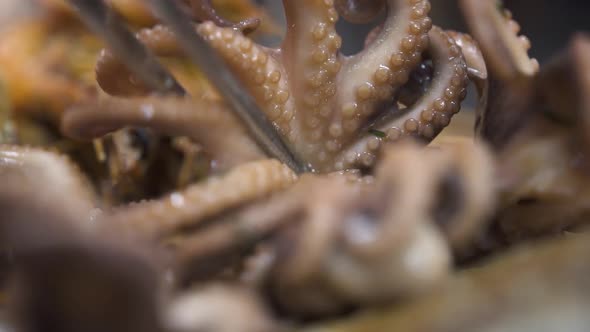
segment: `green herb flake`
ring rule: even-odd
[[[371,134],[375,136],[376,137],[380,138],[384,138],[386,137],[386,133],[382,131],[374,129],[370,129],[369,132]]]

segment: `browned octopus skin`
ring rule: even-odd
[[[387,0],[388,15],[382,30],[361,53],[348,57],[340,54],[341,38],[334,30],[338,15],[332,1],[308,0],[304,1],[284,0],[288,24],[287,34],[280,49],[271,49],[261,46],[232,29],[219,27],[210,21],[197,25],[196,30],[217,50],[258,102],[265,113],[299,156],[317,170],[326,172],[364,166],[373,166],[380,145],[386,141],[394,141],[406,136],[417,136],[429,140],[448,124],[452,115],[459,111],[460,103],[465,96],[467,75],[464,59],[459,48],[447,34],[438,28],[432,29],[432,22],[429,17],[430,3],[425,0]],[[396,93],[409,79],[411,71],[419,65],[426,51],[434,63],[435,71],[431,88],[415,104],[378,114],[383,103],[392,103]],[[102,53],[97,66],[97,80],[106,91],[112,94],[145,93],[145,89],[134,90],[120,63],[107,53]],[[160,55],[179,56],[181,52],[171,31],[165,27],[160,26],[139,32],[138,38]],[[125,85],[119,92],[119,85]]]

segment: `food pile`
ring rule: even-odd
[[[575,34],[567,47],[543,66],[527,55],[531,44],[509,11],[495,0],[458,0],[469,32],[449,31],[432,20],[429,0],[283,0],[287,23],[282,44],[274,49],[260,41],[284,33],[271,13],[251,0],[172,0],[193,22],[196,33],[209,43],[255,101],[287,145],[312,171],[301,174],[266,153],[199,68],[192,63],[171,29],[142,0],[107,0],[109,6],[172,74],[188,94],[161,93],[142,80],[90,30],[65,0],[36,0],[37,13],[0,29],[0,284],[1,290],[0,331],[61,331],[260,332],[286,330],[312,332],[411,331],[588,331],[590,296],[590,244],[586,234],[590,210],[590,36]],[[348,37],[335,29],[337,20],[375,24],[359,54],[344,56],[339,50]],[[448,134],[448,125],[475,111],[469,135]],[[460,110],[468,92],[476,94],[475,110]]]

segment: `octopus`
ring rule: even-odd
[[[430,3],[425,0],[304,0],[283,0],[288,23],[286,36],[278,49],[263,46],[252,39],[261,21],[255,18],[229,20],[217,14],[209,1],[178,1],[194,20],[195,31],[214,47],[251,94],[288,144],[315,172],[301,175],[263,153],[222,99],[204,92],[188,97],[154,94],[105,48],[100,54],[96,67],[97,83],[104,92],[85,98],[58,115],[62,134],[75,140],[90,141],[114,133],[116,144],[125,145],[126,130],[148,129],[156,134],[186,139],[174,141],[186,151],[204,152],[212,166],[206,177],[176,187],[158,197],[112,206],[98,195],[85,173],[70,159],[51,149],[0,144],[0,209],[10,217],[0,224],[0,236],[15,250],[17,259],[16,316],[28,326],[44,326],[46,317],[66,317],[63,321],[97,321],[104,330],[123,331],[122,320],[142,330],[245,330],[261,331],[278,329],[264,305],[271,305],[279,316],[302,320],[332,317],[367,308],[386,309],[386,318],[354,319],[336,328],[350,331],[369,326],[415,330],[466,329],[481,326],[485,317],[496,317],[489,329],[513,325],[517,309],[524,308],[550,322],[559,315],[545,316],[547,297],[571,294],[587,265],[566,257],[581,257],[588,246],[577,234],[559,242],[511,254],[499,262],[465,269],[460,259],[477,254],[494,231],[515,238],[573,230],[588,215],[586,151],[574,143],[587,139],[588,78],[577,70],[588,66],[588,38],[577,37],[564,55],[544,68],[526,54],[531,42],[519,34],[518,24],[493,1],[460,1],[473,35],[440,29],[429,19]],[[476,141],[448,138],[426,147],[460,109],[469,79],[480,93]],[[364,50],[348,57],[339,52],[342,42],[334,27],[339,16],[354,23],[370,22],[387,10],[385,21],[367,36]],[[152,22],[138,31],[136,37],[161,57],[186,60],[170,28]],[[127,288],[95,306],[76,306],[66,295],[116,291],[120,285]],[[132,316],[111,321],[93,315],[119,303],[133,307]],[[570,83],[575,97],[554,90],[553,81]],[[35,311],[38,300],[56,297],[61,311],[46,305]],[[159,313],[156,295],[162,287],[169,309]],[[551,296],[536,291],[538,277],[542,286],[561,285]],[[122,12],[138,3],[112,0],[111,5]],[[570,309],[585,296],[558,298]],[[425,310],[436,313],[427,320],[414,319]],[[225,322],[228,307],[239,316]],[[221,278],[238,287],[215,286]],[[122,301],[127,291],[134,302]],[[332,325],[321,325],[320,330],[332,330]],[[504,271],[516,270],[516,278]],[[69,262],[63,269],[56,262]]]
[[[306,315],[338,311],[365,302],[376,302],[421,291],[448,273],[451,250],[467,250],[479,221],[483,221],[492,195],[480,187],[457,189],[452,178],[445,190],[474,191],[474,201],[450,210],[441,207],[439,216],[405,214],[408,210],[424,214],[437,199],[424,193],[440,184],[441,178],[453,177],[452,167],[465,170],[468,184],[478,181],[471,158],[483,169],[482,154],[460,153],[449,158],[432,159],[442,167],[420,173],[433,175],[416,185],[417,191],[404,202],[388,205],[405,207],[396,211],[383,210],[388,198],[398,198],[387,188],[401,180],[399,191],[414,187],[397,175],[387,181],[390,167],[409,175],[419,163],[418,147],[401,148],[396,162],[377,171],[376,180],[384,182],[373,189],[358,180],[342,181],[335,171],[373,166],[384,143],[410,137],[430,141],[459,109],[466,90],[468,69],[462,51],[450,34],[431,24],[429,1],[391,1],[382,3],[382,8],[351,7],[340,2],[309,1],[302,8],[292,1],[284,1],[289,29],[280,49],[272,49],[256,44],[236,27],[221,27],[210,21],[195,25],[195,30],[215,48],[259,103],[263,111],[299,155],[323,176],[306,175],[299,179],[283,167],[268,160],[222,101],[168,96],[144,96],[151,91],[134,77],[105,48],[96,64],[97,81],[104,91],[115,96],[81,103],[68,110],[62,120],[62,132],[70,138],[89,140],[126,127],[149,128],[163,135],[187,135],[213,157],[216,172],[223,173],[159,199],[121,207],[105,216],[105,223],[128,229],[129,233],[167,243],[181,269],[180,280],[204,279],[227,266],[220,257],[232,258],[236,248],[242,249],[273,232],[289,234],[283,222],[309,215],[309,221],[297,223],[311,243],[293,243],[296,248],[314,250],[320,243],[314,264],[303,269],[308,255],[279,259],[291,267],[279,267],[266,284],[286,310]],[[302,291],[302,299],[283,299],[283,294],[298,289],[316,288],[325,282],[338,283],[335,270],[324,271],[319,267],[334,259],[325,251],[342,246],[328,237],[346,230],[344,215],[313,215],[325,199],[329,196],[333,206],[352,206],[342,212],[354,215],[360,209],[359,228],[366,219],[384,219],[383,224],[400,224],[376,239],[366,255],[384,255],[375,262],[398,262],[381,272],[379,265],[359,266],[361,258],[347,258],[335,268],[366,271],[358,275],[359,284],[338,286],[314,297]],[[341,37],[336,34],[337,7],[346,19],[367,21],[386,7],[390,10],[385,23],[368,38],[365,50],[351,57],[340,55]],[[165,25],[139,31],[136,36],[161,57],[181,56],[182,52],[171,31]],[[431,254],[419,276],[399,265],[407,253],[424,250],[424,245]],[[442,232],[433,226],[440,219],[458,219]],[[373,280],[370,275],[388,275],[395,272],[395,277]],[[445,235],[452,239],[452,248],[443,248]],[[310,201],[305,196],[305,192],[319,192]],[[334,221],[319,228],[323,219]],[[236,210],[229,217],[219,214]],[[425,220],[414,227],[412,220]],[[464,200],[471,196],[457,193]],[[235,239],[235,232],[246,236]],[[226,219],[245,220],[230,223]],[[203,271],[192,267],[210,267]],[[264,197],[273,193],[268,203]],[[365,195],[375,201],[361,199]],[[351,289],[343,293],[339,287]]]
[[[84,178],[67,158],[58,158],[54,153],[31,148],[3,146],[0,150],[0,178],[7,179],[4,193],[10,197],[28,197],[26,201],[41,203],[56,214],[69,221],[59,227],[72,230],[65,232],[98,241],[104,237],[114,241],[150,248],[157,259],[160,273],[169,268],[175,271],[176,287],[211,279],[234,264],[235,259],[255,252],[261,244],[271,250],[252,256],[244,269],[244,281],[273,299],[285,312],[302,317],[334,314],[359,305],[375,305],[395,299],[407,298],[430,290],[449,275],[453,251],[469,250],[486,225],[493,203],[491,156],[485,147],[462,141],[445,144],[444,148],[424,149],[411,141],[388,150],[373,177],[363,177],[356,173],[319,175],[305,174],[294,184],[295,176],[287,167],[273,160],[256,161],[238,166],[224,175],[190,186],[186,194],[173,193],[163,201],[148,202],[112,210],[100,210]],[[59,189],[66,195],[27,190],[37,186]],[[21,183],[23,178],[29,185],[19,189],[11,184]],[[49,163],[51,168],[39,168]],[[145,219],[146,211],[153,215]],[[262,259],[267,263],[254,263]]]
[[[130,131],[146,128],[157,135],[176,137],[173,144],[191,155],[204,153],[211,162],[208,176],[189,180],[158,197],[113,206],[98,195],[95,186],[73,160],[54,149],[0,144],[0,195],[2,258],[10,248],[14,273],[9,283],[12,317],[27,331],[53,324],[60,330],[89,330],[89,326],[111,331],[274,331],[283,329],[309,331],[400,330],[406,331],[475,330],[585,330],[589,320],[581,305],[590,302],[585,291],[588,243],[582,227],[589,214],[587,160],[590,40],[577,35],[562,55],[543,67],[527,55],[531,42],[519,34],[518,23],[494,1],[462,0],[460,4],[473,36],[431,25],[427,0],[307,0],[300,2],[284,0],[288,22],[287,36],[276,50],[253,42],[260,22],[255,18],[227,19],[213,10],[209,1],[178,1],[195,21],[195,30],[217,49],[294,151],[317,172],[302,175],[264,154],[223,100],[203,91],[186,97],[153,94],[106,49],[101,52],[96,69],[98,85],[111,96],[96,94],[57,114],[63,135],[84,142],[114,134],[114,145],[124,151]],[[479,92],[477,140],[443,137],[425,147],[448,123],[462,102],[469,79]],[[185,59],[170,30],[139,10],[136,2],[111,0],[111,6],[152,20],[136,36],[162,58]],[[364,51],[348,57],[339,53],[341,38],[333,28],[338,16],[357,24],[372,21],[387,9],[385,22],[368,34]],[[556,241],[530,244],[488,261],[462,262],[478,254],[498,232],[509,242],[531,237],[562,234]],[[309,319],[325,319],[312,328],[292,326]]]
[[[429,14],[431,4],[425,0],[391,0],[382,2],[389,12],[382,28],[371,37],[364,50],[354,56],[344,56],[339,51],[343,41],[335,29],[339,9],[345,19],[363,16],[372,17],[380,10],[359,6],[349,6],[340,2],[310,0],[303,3],[284,0],[287,22],[287,32],[281,46],[275,49],[259,45],[235,28],[218,26],[212,20],[195,25],[195,29],[221,56],[258,103],[266,116],[274,125],[296,155],[320,173],[356,168],[371,168],[374,164],[381,145],[407,137],[413,137],[429,141],[448,124],[452,116],[459,111],[461,102],[466,95],[467,69],[461,49],[450,35],[438,27],[433,27]],[[137,103],[124,102],[118,107],[116,120],[101,108],[89,106],[76,107],[64,116],[63,129],[65,133],[86,131],[97,134],[86,138],[101,137],[107,128],[111,131],[140,123],[149,127],[162,127],[150,118],[158,118],[171,124],[171,113],[156,104],[146,113],[136,112],[146,102],[140,98],[151,91],[128,72],[107,49],[99,57],[96,68],[97,82],[105,92],[120,97],[132,96]],[[160,25],[137,32],[137,38],[159,55],[167,57],[182,57],[183,53],[172,32],[165,26]],[[422,68],[431,69],[427,91],[422,93],[423,85],[413,83],[412,73]],[[91,121],[93,127],[102,129],[92,131],[88,125]],[[108,104],[117,105],[117,98]],[[209,151],[212,155],[222,151]]]

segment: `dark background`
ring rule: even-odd
[[[590,31],[590,0],[504,0],[505,6],[513,12],[515,18],[522,25],[522,32],[530,38],[533,46],[529,54],[537,58],[540,62],[544,62],[553,54],[566,45],[572,34],[577,31]],[[435,23],[447,29],[453,29],[461,31],[466,31],[462,18],[458,10],[456,0],[431,0],[433,8],[432,15]],[[346,36],[343,48],[344,53],[349,54],[358,51],[366,33],[371,27],[351,26],[339,21],[338,29]],[[281,14],[281,0],[258,0],[269,7],[274,7],[274,11]]]
[[[578,31],[590,32],[590,0],[504,0],[505,6],[512,11],[516,20],[521,24],[522,32],[530,38],[533,46],[529,54],[543,62],[560,49],[566,46],[572,34]],[[433,8],[433,17],[436,22],[441,22],[443,27],[465,30],[464,24],[456,9],[456,0],[432,0]]]

